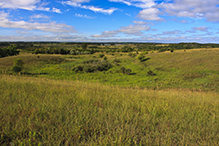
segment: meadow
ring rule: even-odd
[[[0,145],[117,145],[219,145],[219,125],[218,121],[219,107],[219,48],[200,48],[198,49],[192,49],[168,51],[142,50],[138,51],[134,50],[130,52],[118,52],[120,51],[108,52],[103,51],[90,54],[67,55],[53,54],[36,54],[31,51],[21,49],[19,55],[0,58],[0,136]],[[21,72],[17,73],[12,71],[15,59],[21,59],[24,64]]]
[[[24,66],[23,73],[27,75],[33,75],[45,78],[65,80],[74,80],[87,81],[95,83],[98,82],[107,85],[117,85],[121,87],[136,87],[152,89],[168,89],[170,88],[187,89],[199,91],[218,91],[219,87],[219,49],[215,48],[211,49],[194,49],[183,51],[185,50],[176,50],[173,52],[168,51],[159,53],[150,51],[148,51],[146,55],[145,52],[139,52],[138,54],[134,52],[130,53],[99,53],[84,55],[37,54],[23,53],[22,52],[17,56],[6,57],[0,59],[0,72],[8,74],[12,74],[11,69],[13,65],[13,60],[16,58],[21,58],[24,62]],[[131,73],[127,73],[121,70],[121,68],[130,69]],[[144,58],[142,62],[137,57],[143,55]],[[75,71],[81,68],[84,68],[84,70]],[[100,55],[105,55],[101,59]],[[100,72],[96,69],[102,70]]]
[[[1,134],[0,145],[7,145],[11,144],[20,145],[219,145],[219,130],[218,117],[219,113],[219,96],[218,92],[179,91],[174,89],[164,90],[159,90],[124,88],[112,86],[106,86],[99,83],[88,83],[80,81],[66,81],[41,78],[6,75],[0,75],[1,102],[0,111],[0,126]]]

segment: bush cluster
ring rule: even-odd
[[[140,54],[138,57],[138,61],[139,59],[142,63],[143,62],[145,58],[144,54]]]
[[[126,74],[131,75],[129,74],[133,71],[129,68],[126,69],[125,67],[121,67],[120,70],[123,74]]]
[[[132,52],[128,53],[128,56],[133,57],[137,56],[136,55],[135,53],[130,53]]]
[[[102,58],[106,55],[103,54],[99,54],[99,57]]]
[[[110,69],[111,67],[112,69],[112,64],[105,60],[87,60],[89,61],[84,61],[82,65],[75,66],[73,69],[73,71],[77,72],[75,73],[79,72],[83,72],[90,73],[98,71],[106,71]]]
[[[150,70],[146,73],[151,76],[157,75],[152,71]]]
[[[24,63],[22,59],[15,59],[14,62],[12,69],[12,71],[17,73],[22,71]]]
[[[10,56],[18,55],[20,51],[18,51],[16,46],[9,46],[8,48],[4,47],[5,48],[0,48],[0,58]]]

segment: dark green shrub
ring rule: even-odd
[[[132,53],[127,53],[129,54],[127,55],[132,57]]]
[[[125,69],[125,73],[129,75],[132,71],[132,70],[128,68],[129,69]]]
[[[145,57],[143,54],[141,54],[138,56],[138,60],[142,61],[140,62],[144,61]]]
[[[102,58],[106,55],[103,54],[99,54],[99,57]]]
[[[89,73],[99,71],[105,71],[109,70],[112,66],[112,64],[104,60],[103,61],[99,60],[90,60],[82,62],[85,64],[81,66],[82,65],[77,66],[73,68],[73,71],[77,72],[81,71],[79,72],[85,71],[83,72]]]
[[[115,58],[113,62],[116,63],[120,63],[122,61],[119,59]]]
[[[120,69],[123,74],[124,74],[126,70],[125,67],[121,67]]]
[[[79,65],[79,66],[74,67],[73,70],[74,71],[77,73],[78,72],[84,71],[83,70],[84,67]]]
[[[157,51],[159,52],[164,52],[168,50],[164,48],[163,48],[162,48]]]
[[[132,56],[133,57],[134,57],[138,54],[133,53]]]
[[[85,66],[83,69],[83,71],[87,73],[91,73],[95,71],[94,67],[90,66]]]
[[[105,57],[102,59],[106,61],[107,60],[109,59],[105,56]]]
[[[151,76],[157,75],[152,71],[150,70],[146,73]]]
[[[88,45],[87,43],[83,43],[82,45],[82,49],[86,50]]]
[[[98,60],[90,59],[92,60],[87,60],[83,61],[83,64],[87,64],[92,63],[100,61]]]
[[[17,73],[22,71],[24,63],[22,59],[15,59],[14,62],[12,69],[12,71]]]

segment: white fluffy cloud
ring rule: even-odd
[[[108,0],[111,2],[118,2],[123,3],[129,6],[133,6],[141,8],[149,8],[155,5],[155,4],[154,0]]]
[[[33,15],[29,18],[36,19],[49,19],[49,17],[43,14],[36,14],[34,15]]]
[[[156,6],[159,8],[160,8],[165,12],[171,16],[184,17],[196,18],[200,19],[205,18],[208,20],[206,21],[219,21],[219,7],[216,6],[219,5],[219,1],[217,0],[175,0],[174,3],[163,3]]]
[[[55,8],[51,9],[47,7],[43,7],[44,3],[41,3],[41,0],[0,0],[0,8],[4,8],[17,9],[23,9],[33,11],[35,10],[48,11],[59,13],[61,13],[60,9]]]
[[[13,21],[8,19],[9,15],[9,14],[2,12],[0,12],[0,27],[7,28],[14,28],[28,30],[40,30],[45,32],[62,33],[67,33],[76,32],[72,26],[65,24],[53,22],[47,23],[40,23],[36,22],[32,23],[24,21]]]
[[[53,7],[52,12],[61,13],[62,13],[61,10]]]
[[[63,1],[62,4],[66,4],[74,7],[78,7],[83,9],[87,9],[92,11],[102,13],[111,15],[113,12],[117,10],[117,8],[113,8],[105,9],[97,7],[91,5],[87,6],[88,5],[83,5],[77,1],[76,2],[72,1]]]
[[[89,16],[82,14],[80,14],[76,13],[75,16],[76,17],[78,17],[90,19],[94,19],[94,17]]]
[[[194,27],[191,29],[198,31],[202,31],[207,32],[208,30],[208,28],[204,26],[200,27]]]
[[[71,2],[76,3],[81,3],[90,2],[90,0],[71,0]]]
[[[88,39],[86,37],[74,35],[35,35],[27,36],[29,35],[25,36],[26,35],[18,36],[12,35],[8,36],[4,36],[0,35],[0,40],[3,41],[25,41],[23,40],[28,41],[77,41],[75,42],[83,41],[87,41]]]
[[[154,8],[147,8],[149,9],[145,9],[139,12],[138,17],[144,20],[160,21],[161,21],[165,20],[157,15],[161,14],[162,13],[158,10],[160,9]]]
[[[122,27],[119,29],[110,31],[106,31],[102,32],[99,36],[99,34],[90,36],[93,37],[100,38],[111,37],[115,37],[117,34],[122,33],[126,34],[127,35],[142,36],[143,34],[142,30],[143,31],[148,31],[152,28],[146,24],[148,23],[146,23],[142,21],[136,21],[132,22],[136,24],[132,25],[133,24],[123,27]]]
[[[20,7],[31,6],[36,4],[40,2],[40,0],[0,0],[0,6],[3,8],[15,8]]]

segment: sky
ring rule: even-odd
[[[219,43],[219,0],[0,0],[0,41],[50,41],[73,42],[146,42],[169,43],[189,42],[206,43]]]

